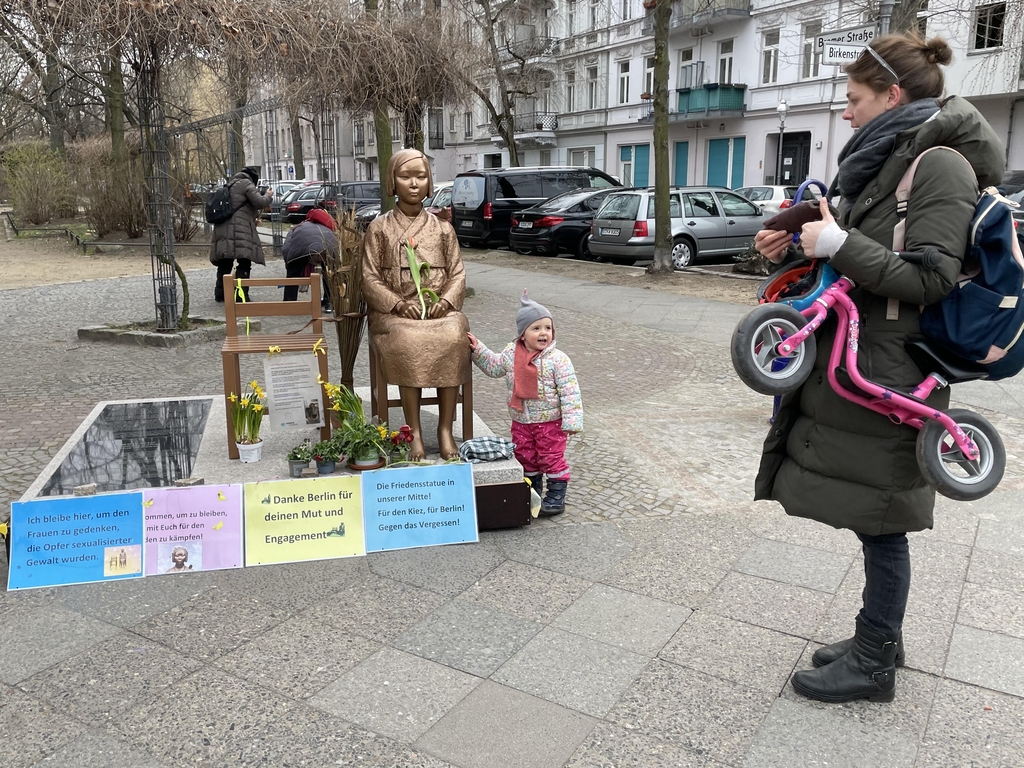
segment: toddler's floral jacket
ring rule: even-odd
[[[524,411],[509,408],[511,419],[521,423],[539,423],[560,420],[562,431],[575,433],[581,431],[583,426],[583,409],[580,389],[572,363],[568,356],[556,348],[553,340],[551,345],[540,353],[535,360],[538,370],[539,400],[523,400]],[[514,358],[515,342],[511,342],[499,353],[489,350],[481,341],[478,350],[472,353],[472,361],[487,375],[494,378],[505,376],[510,401],[514,383]]]

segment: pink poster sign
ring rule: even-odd
[[[242,485],[204,485],[184,488],[155,488],[143,490],[143,509],[145,525],[145,576],[238,568],[242,567]]]

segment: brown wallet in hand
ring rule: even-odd
[[[782,210],[776,215],[765,221],[763,227],[768,230],[785,231],[792,233],[799,233],[804,224],[822,219],[819,201],[805,201],[793,206]]]

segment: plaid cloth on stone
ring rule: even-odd
[[[464,442],[459,449],[459,455],[463,460],[473,463],[510,459],[513,455],[513,444],[509,439],[496,436],[483,436],[470,439]]]

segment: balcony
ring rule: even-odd
[[[557,38],[541,36],[531,36],[511,41],[504,47],[499,49],[499,61],[504,64],[514,61],[523,61],[540,58],[552,58],[558,51],[560,40]]]
[[[641,97],[642,102],[641,115],[637,122],[641,123],[653,123],[654,111],[654,101],[653,96],[646,94],[642,94]]]
[[[513,132],[516,143],[523,148],[554,147],[556,143],[555,131],[558,125],[557,113],[551,112],[533,112],[514,115]],[[496,125],[492,122],[490,126],[491,141],[501,146],[504,142]]]
[[[685,88],[677,89],[678,99],[676,112],[670,116],[670,120],[707,116],[722,117],[742,116],[745,106],[746,85],[739,85],[711,83],[697,88]]]
[[[670,33],[693,28],[715,21],[722,21],[731,18],[745,18],[750,16],[751,0],[676,0],[673,5],[670,23]],[[645,35],[654,35],[654,13],[651,9],[644,19],[640,32]]]

